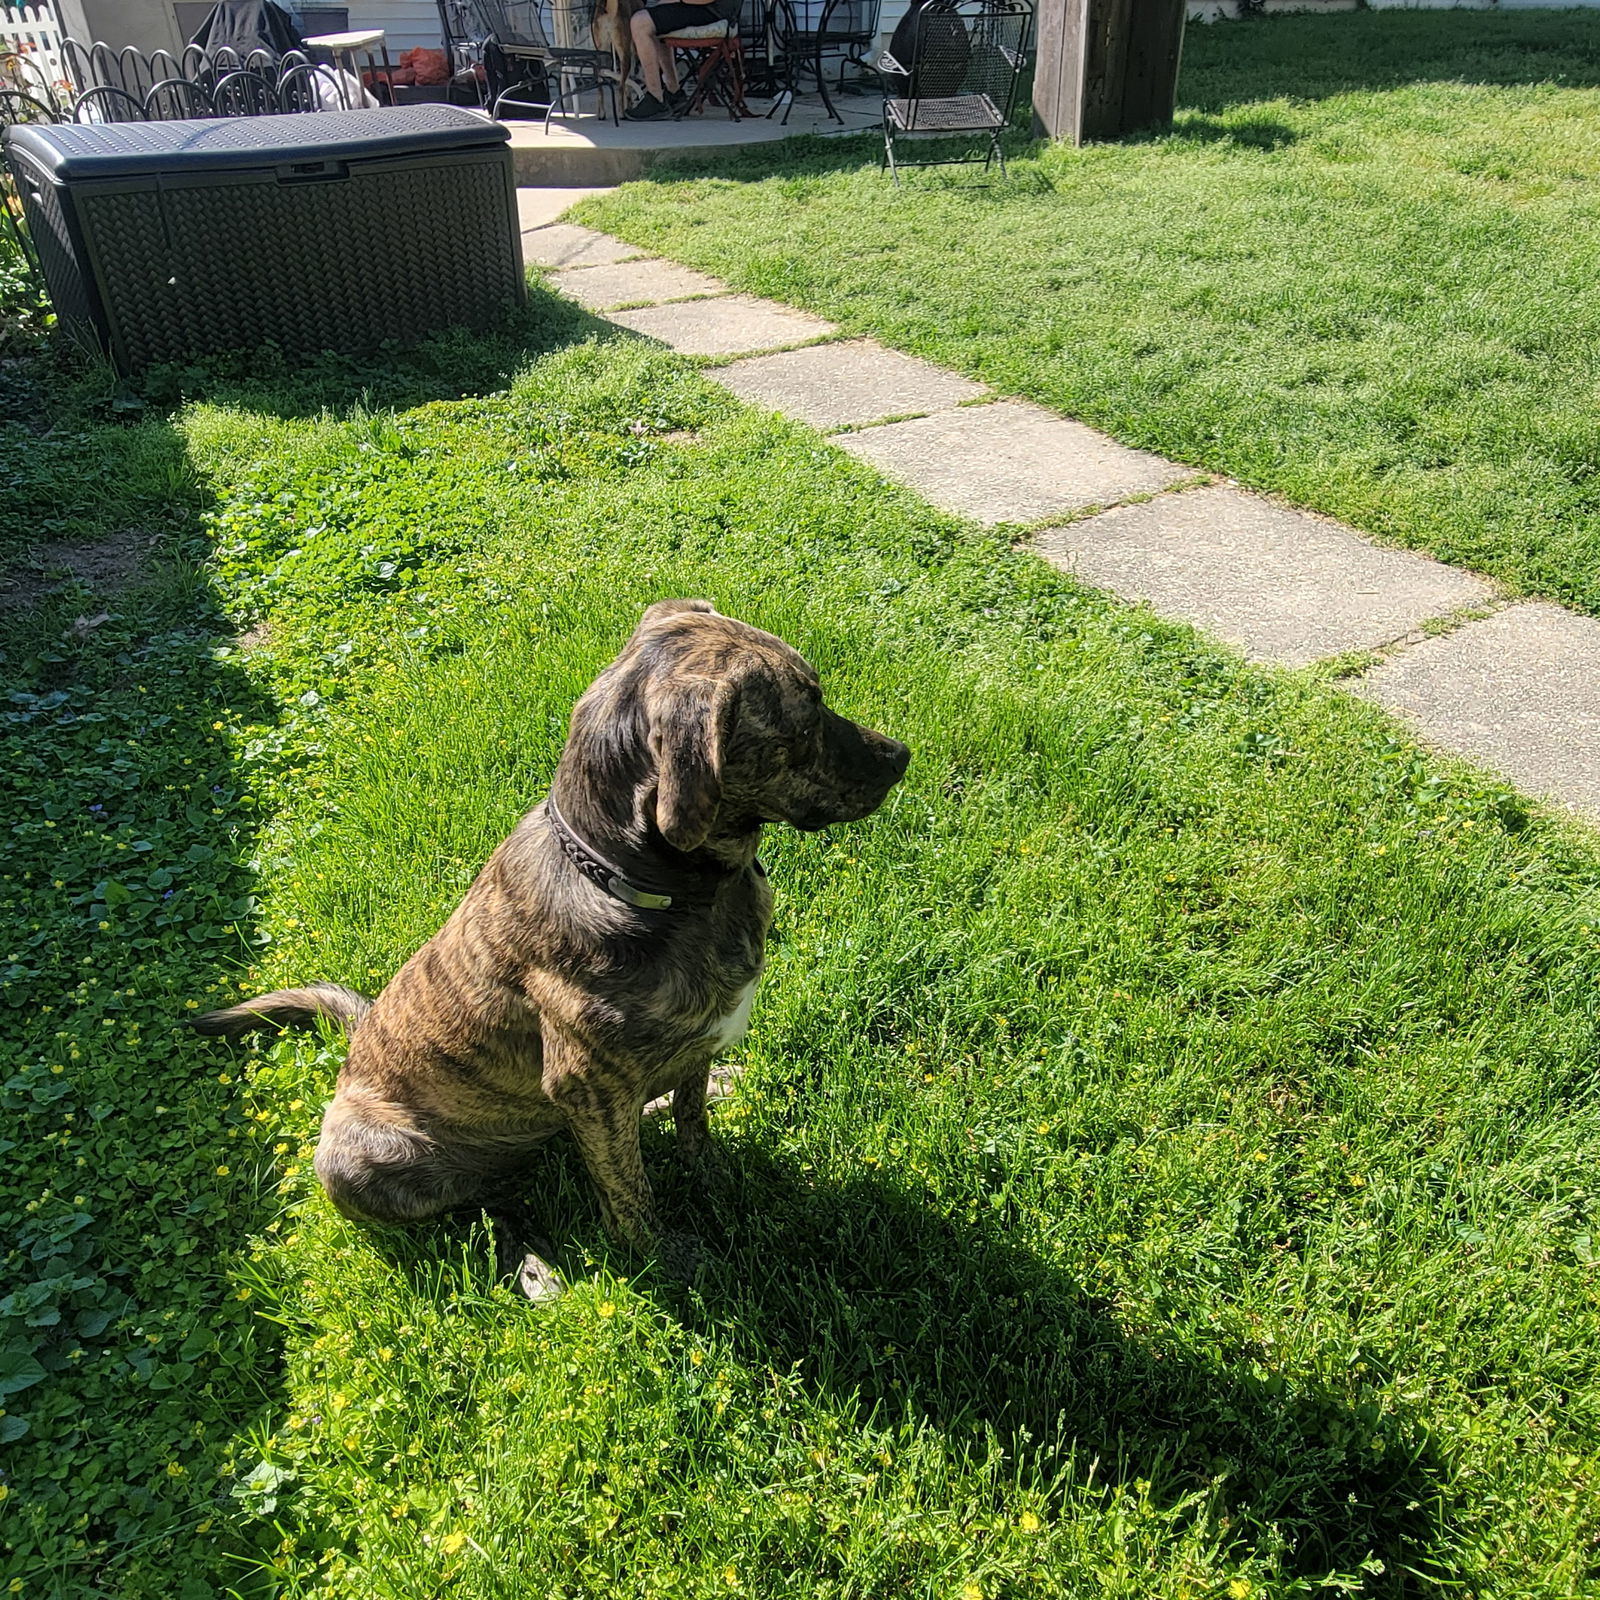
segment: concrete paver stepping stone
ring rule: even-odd
[[[989,392],[983,385],[868,340],[826,345],[750,358],[718,370],[714,377],[745,401],[776,410],[820,428],[872,422],[890,416],[942,410]]]
[[[777,348],[828,335],[836,331],[832,324],[769,300],[743,295],[725,295],[718,298],[653,306],[611,314],[611,321],[662,341],[686,355],[735,355]]]
[[[554,222],[570,208],[586,197],[613,192],[609,186],[572,187],[519,187],[516,192],[520,228],[524,233]]]
[[[554,268],[590,267],[609,264],[638,257],[644,253],[610,236],[575,224],[555,223],[523,233],[523,252],[527,261]]]
[[[1482,580],[1418,554],[1374,546],[1340,524],[1219,485],[1171,494],[1040,534],[1040,553],[1085,581],[1203,628],[1240,647],[1252,658],[1297,666],[1349,650],[1372,648],[1394,641],[1430,618],[1489,599],[1494,591]]]
[[[1087,427],[1026,403],[1004,401],[836,436],[833,442],[916,490],[939,507],[985,522],[1030,522],[1160,489],[1195,475],[1193,470],[1121,445]]]
[[[1403,651],[1346,687],[1404,717],[1426,738],[1495,770],[1524,789],[1600,818],[1600,619],[1576,615],[1546,601],[1519,604]]]
[[[558,290],[590,309],[600,311],[623,305],[645,303],[654,304],[701,295],[726,293],[728,285],[705,274],[665,260],[648,258],[627,263],[593,266],[554,274],[551,281]]]

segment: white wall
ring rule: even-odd
[[[403,50],[419,47],[439,48],[442,42],[438,10],[433,0],[336,0],[347,5],[350,29],[383,28],[386,32],[386,43],[392,60]]]

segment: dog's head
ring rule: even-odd
[[[904,744],[839,716],[825,705],[816,672],[797,651],[771,634],[717,613],[706,601],[678,600],[651,605],[620,655],[580,700],[573,717],[574,744],[583,744],[591,761],[590,782],[628,782],[664,840],[681,851],[697,850],[712,835],[746,833],[762,822],[786,822],[807,831],[864,817],[879,807],[907,768],[911,753]]]

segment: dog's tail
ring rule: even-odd
[[[302,988],[275,991],[226,1009],[209,1012],[190,1019],[190,1026],[203,1035],[235,1039],[260,1028],[311,1028],[320,1017],[333,1022],[351,1036],[373,1004],[367,996],[334,983],[318,983]]]

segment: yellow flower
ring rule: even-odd
[[[456,1530],[445,1536],[440,1542],[440,1549],[446,1556],[453,1556],[459,1553],[467,1543],[467,1537],[463,1532]]]
[[[1252,1591],[1252,1587],[1248,1580],[1241,1578],[1237,1578],[1229,1582],[1227,1592],[1231,1600],[1246,1600]]]
[[[1018,1526],[1026,1533],[1034,1533],[1040,1530],[1041,1524],[1039,1517],[1033,1511],[1027,1511],[1020,1516]]]
[[[206,1518],[196,1526],[196,1533],[203,1534],[209,1531],[214,1525],[214,1519],[210,1518]]]
[[[730,1565],[723,1569],[722,1576],[725,1583],[732,1587],[737,1587],[739,1583],[739,1576],[737,1570],[734,1566]]]
[[[984,1600],[983,1591],[980,1584],[975,1581],[968,1581],[962,1591],[962,1600]]]
[[[598,1309],[598,1313],[600,1317],[609,1319],[615,1315],[617,1308],[613,1302],[607,1301],[600,1305]]]
[[[332,1410],[341,1411],[349,1407],[350,1402],[349,1397],[341,1392],[333,1395],[331,1401]]]
[[[223,1164],[216,1167],[216,1175],[226,1177],[230,1172],[229,1165]]]
[[[166,1468],[166,1472],[169,1477],[177,1478],[183,1476],[186,1470],[180,1462],[175,1460],[169,1462]]]

